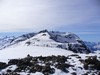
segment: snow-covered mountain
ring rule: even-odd
[[[27,45],[27,46],[31,45],[35,46],[50,47],[60,48],[73,51],[73,52],[78,53],[88,53],[91,51],[89,49],[81,39],[76,35],[72,33],[68,33],[55,31],[49,31],[45,30],[35,33],[33,33],[25,34],[16,38],[14,38],[10,40],[8,41],[10,42],[4,43],[8,45],[1,46],[0,50],[1,49],[6,48],[6,47],[18,44]]]
[[[84,41],[84,42],[88,48],[92,51],[100,50],[100,42],[90,42]]]
[[[36,34],[34,33],[27,33],[29,34],[24,34],[15,38],[11,41],[11,45],[16,44],[20,42],[24,41],[34,36]]]
[[[20,36],[16,37],[12,36],[0,36],[0,50],[1,50],[8,47],[18,43],[26,40],[34,36],[36,34],[34,33],[27,33],[29,34],[24,34]]]
[[[97,50],[100,50],[100,42],[99,42],[93,47]]]
[[[10,37],[6,36],[1,36],[0,39],[0,49],[4,49],[4,48],[8,47],[15,38],[14,36]]]
[[[100,75],[100,51],[98,51],[94,53],[90,53],[90,51],[83,41],[76,35],[72,33],[59,32],[55,31],[50,31],[45,30],[35,33],[31,33],[22,35],[18,37],[11,37],[1,38],[1,48],[3,50],[0,50],[0,74],[3,75]],[[4,45],[3,47],[2,45],[3,43]],[[5,42],[2,41],[5,40]],[[87,54],[88,53],[90,54]]]

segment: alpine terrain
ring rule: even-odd
[[[89,42],[83,41],[77,35],[73,33],[67,32],[69,33],[56,31],[41,30],[43,31],[33,33],[25,34],[22,35],[17,37],[12,36],[12,37],[5,36],[5,37],[0,36],[0,74],[3,75],[100,75],[100,53],[99,49],[96,49],[98,47],[100,47],[99,44],[92,44],[92,46]],[[95,50],[94,49],[95,47]]]

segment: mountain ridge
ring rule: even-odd
[[[3,46],[2,45],[0,49],[6,48],[10,46],[12,46],[19,43],[24,42],[23,46],[24,45],[30,46],[29,45],[37,46],[52,47],[62,48],[63,49],[70,50],[76,53],[90,53],[90,51],[83,41],[75,34],[71,33],[67,32],[69,33],[64,32],[54,31],[43,30],[41,31],[40,31],[36,33],[32,33],[24,34],[15,38],[14,38],[10,40],[8,40],[9,42],[9,44]]]

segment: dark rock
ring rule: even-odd
[[[2,62],[0,62],[0,70],[6,68],[8,65],[6,63]]]
[[[74,72],[72,73],[70,74],[72,75],[78,75]]]
[[[66,68],[72,67],[73,66],[65,63],[59,64],[59,63],[55,65],[56,68],[61,70],[67,73],[69,72]]]

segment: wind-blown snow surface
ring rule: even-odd
[[[71,72],[76,72],[77,75],[81,75],[87,72],[86,70],[78,68],[81,67],[83,68],[83,64],[81,63],[77,57],[78,56],[69,56],[74,54],[75,54],[79,55],[82,59],[86,59],[86,56],[93,56],[97,55],[98,57],[100,56],[98,53],[98,56],[95,52],[95,54],[89,53],[91,54],[86,54],[74,53],[71,51],[58,48],[43,47],[35,46],[30,46],[18,44],[17,45],[9,47],[9,48],[4,49],[0,51],[0,62],[6,62],[6,64],[9,60],[10,59],[14,59],[23,58],[27,56],[28,54],[34,57],[39,56],[49,56],[53,55],[58,56],[56,55],[66,56],[66,57],[68,56],[71,58],[67,60],[68,62],[66,63],[71,63],[69,64],[74,65],[74,68],[71,68],[71,67],[67,69],[69,72],[69,73],[66,73],[58,69],[55,69],[55,73],[53,74],[50,75],[74,75],[70,73],[73,73]],[[9,66],[6,68],[0,71],[0,73],[4,72],[4,74],[7,70],[8,69],[15,69],[17,68],[16,65],[13,65]],[[43,73],[39,72],[35,72],[37,73],[31,73],[31,75],[43,75]],[[21,72],[20,75],[26,75],[30,73],[25,72]],[[76,69],[76,71],[73,70]],[[89,75],[91,75],[90,73]]]
[[[55,56],[60,55],[65,55],[66,56],[72,54],[73,52],[67,50],[56,48],[49,48],[51,47],[47,48],[49,47],[45,47],[31,46],[17,46],[13,47],[10,47],[0,51],[0,61],[6,61],[7,63],[8,59],[22,58],[26,57],[29,53],[31,56],[44,56],[57,55]]]
[[[58,48],[43,47],[35,46],[25,46],[19,45],[21,46],[18,45],[14,47],[15,46],[13,46],[0,51],[0,62],[6,62],[6,64],[9,60],[10,59],[14,59],[23,58],[27,56],[28,54],[34,57],[39,56],[49,56],[53,55],[57,56],[58,55],[62,55],[67,56],[73,54],[73,52],[66,50]],[[66,75],[66,73],[65,73],[60,70],[56,69],[56,72],[52,75]],[[11,68],[9,68],[10,66],[5,69],[1,70],[0,74],[1,72],[1,74],[6,72],[8,68],[9,69],[14,68],[15,70],[16,66],[15,64],[15,66],[11,65]],[[44,75],[42,73],[38,72],[34,73],[31,73],[31,75]],[[29,73],[21,72],[20,75],[26,75]]]

